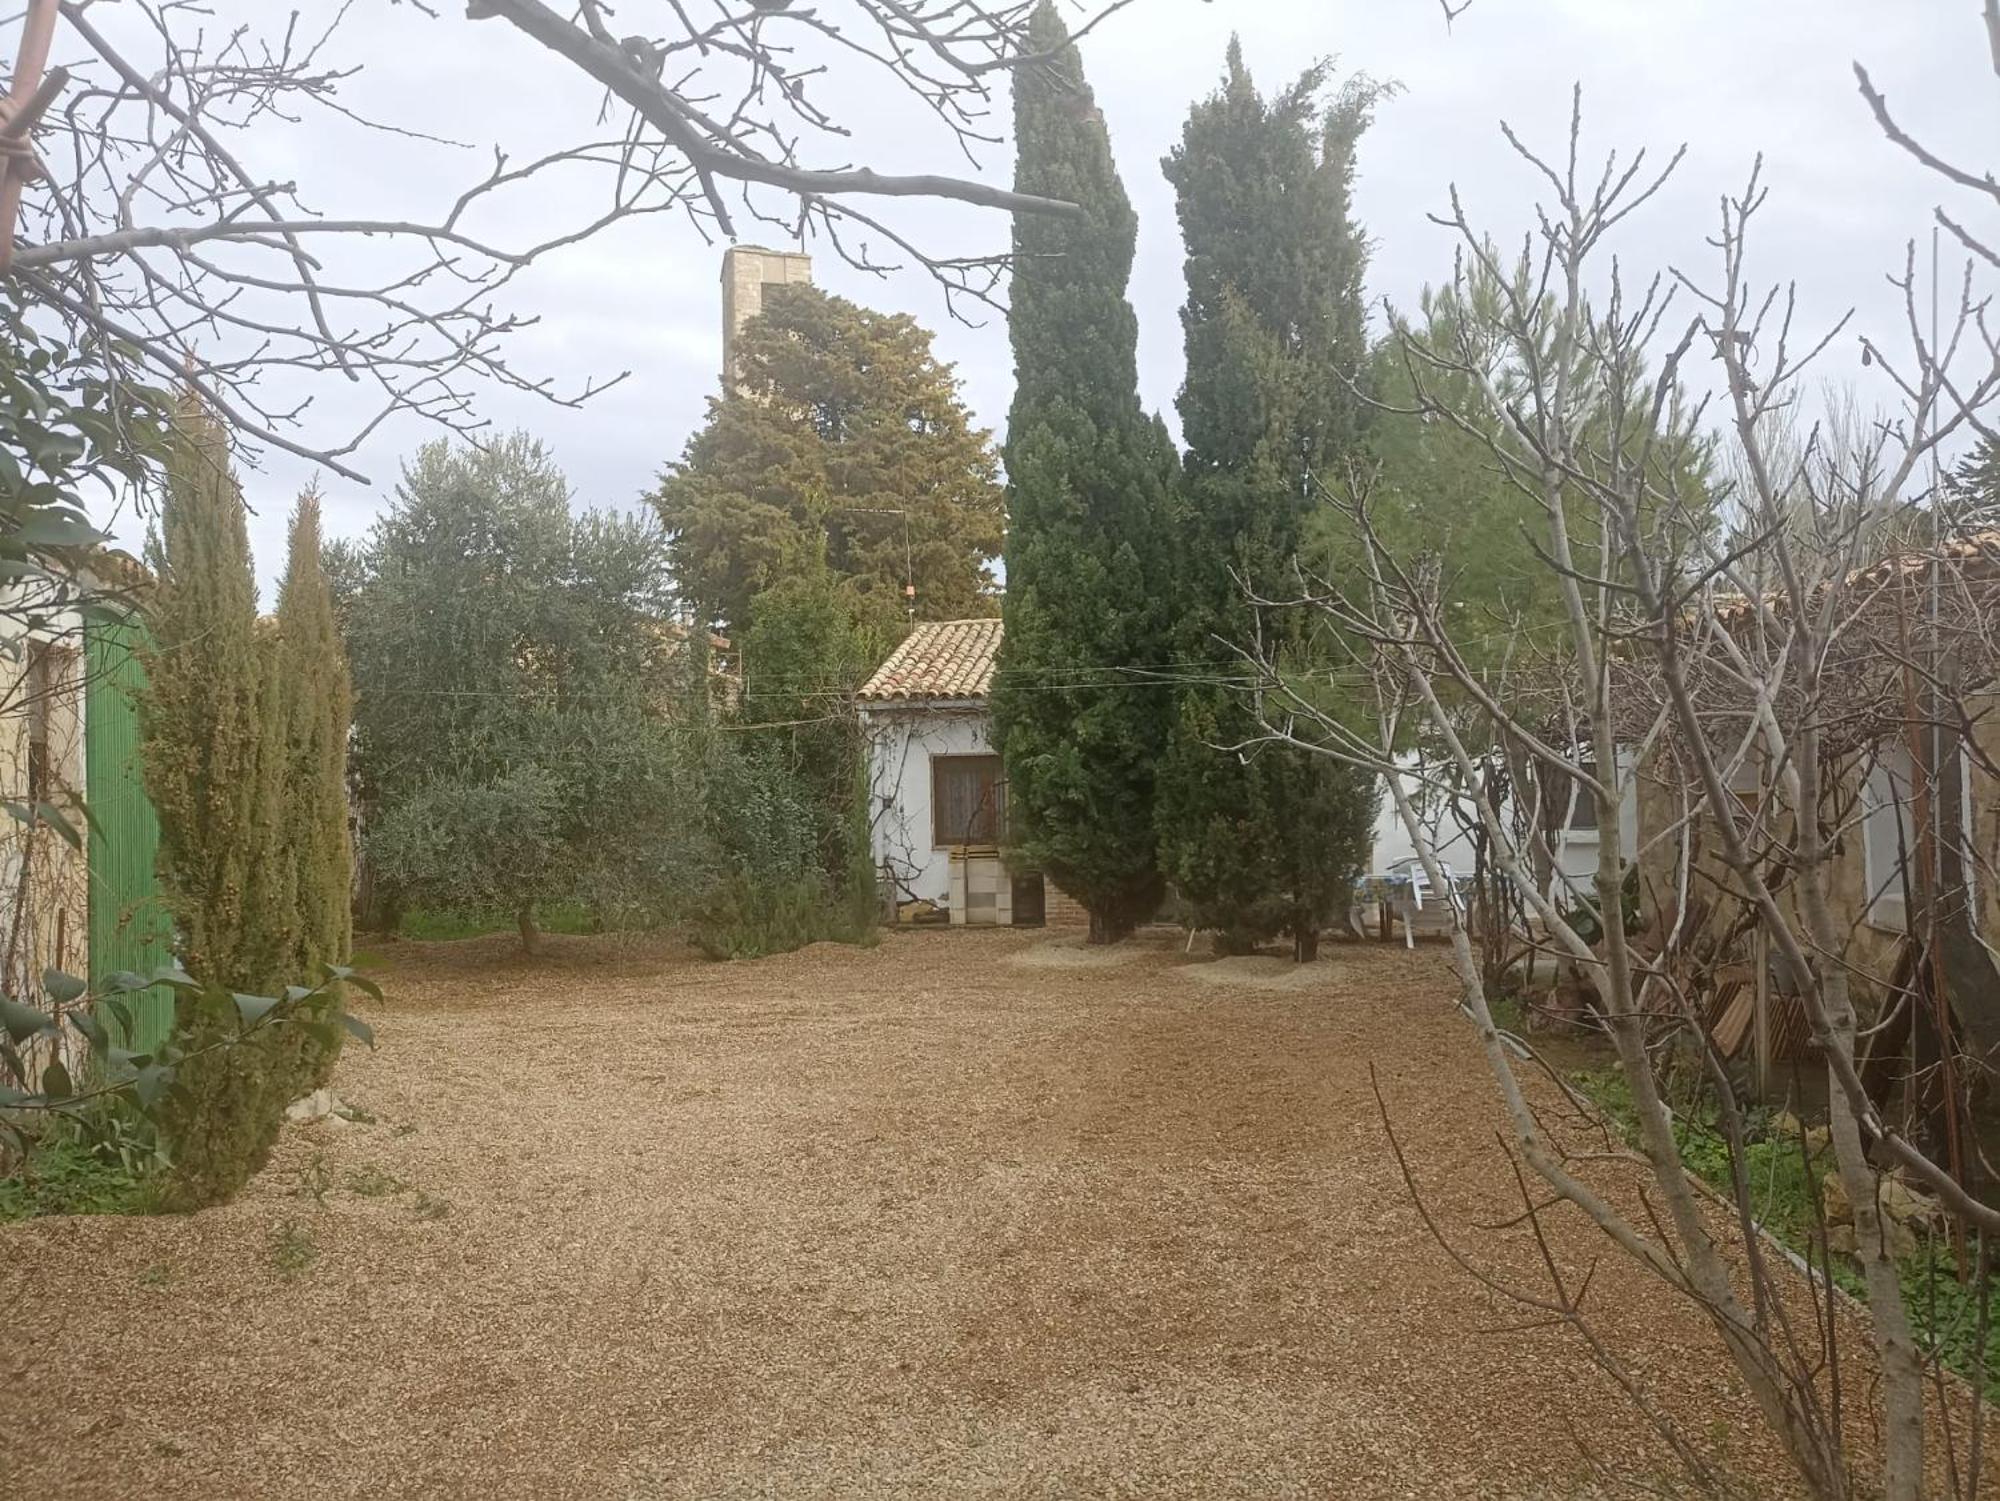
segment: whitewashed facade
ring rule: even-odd
[[[921,903],[966,922],[967,862],[981,869],[989,906],[1005,829],[1005,781],[994,744],[988,695],[1002,632],[999,620],[989,619],[920,623],[861,690],[859,710],[869,758],[871,838],[875,863],[886,906],[901,912]],[[1005,904],[973,920],[1007,921]]]
[[[940,842],[935,794],[940,759],[994,757],[990,713],[984,701],[938,700],[864,707],[861,718],[869,746],[874,857],[886,891],[896,902],[927,901],[949,910],[951,893],[951,842]]]
[[[1589,808],[1576,809],[1552,840],[1557,877],[1577,896],[1589,895],[1598,864],[1603,834],[1591,821]],[[1477,811],[1469,799],[1459,799],[1455,807],[1430,807],[1423,813],[1427,820],[1434,820],[1439,858],[1458,875],[1471,875],[1475,863],[1473,842],[1468,831],[1477,823]],[[1417,853],[1386,789],[1378,810],[1370,872],[1381,875],[1414,858]],[[1638,795],[1630,786],[1621,807],[1621,824],[1618,835],[1621,856],[1627,864],[1637,861],[1639,840]],[[1404,783],[1413,796],[1418,791],[1413,778]],[[1415,757],[1404,758],[1414,773]],[[1511,819],[1515,810],[1510,806],[1504,812]]]

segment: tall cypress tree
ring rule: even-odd
[[[147,689],[141,699],[144,779],[160,823],[158,869],[184,967],[216,990],[176,997],[176,1028],[189,1051],[167,1096],[161,1123],[174,1163],[164,1201],[180,1209],[226,1199],[264,1162],[298,1075],[297,1050],[274,1029],[236,1046],[237,1018],[228,991],[274,994],[287,978],[281,971],[282,936],[291,915],[288,897],[273,892],[280,838],[272,803],[284,790],[270,751],[283,740],[272,728],[280,695],[272,630],[260,626],[242,494],[229,464],[227,437],[212,413],[190,396],[180,404],[158,529],[149,549],[157,581],[148,615],[153,644],[146,654]]]
[[[1177,648],[1187,666],[1161,775],[1158,811],[1163,865],[1203,925],[1218,930],[1223,948],[1240,950],[1278,931],[1291,935],[1297,959],[1313,957],[1319,931],[1343,903],[1365,854],[1377,798],[1372,778],[1307,752],[1266,745],[1248,757],[1217,749],[1255,739],[1258,727],[1239,687],[1207,664],[1227,663],[1230,646],[1255,640],[1275,647],[1293,672],[1311,668],[1302,612],[1262,609],[1248,602],[1240,579],[1280,597],[1315,503],[1315,475],[1339,464],[1357,443],[1362,411],[1353,389],[1367,359],[1362,287],[1367,247],[1350,211],[1355,148],[1375,96],[1351,84],[1322,115],[1327,69],[1317,66],[1273,99],[1260,96],[1232,40],[1223,87],[1193,108],[1180,144],[1162,164],[1177,193],[1189,290],[1183,316],[1188,371],[1178,403],[1188,450],[1176,556]]]
[[[1156,763],[1165,741],[1169,697],[1138,669],[1158,666],[1166,649],[1164,533],[1172,456],[1163,428],[1144,415],[1137,395],[1136,318],[1125,296],[1135,245],[1136,218],[1115,170],[1107,132],[1056,7],[1045,0],[1031,19],[1026,49],[1044,60],[1015,71],[1016,188],[1081,204],[1081,218],[1017,216],[1010,329],[1018,382],[1004,449],[1009,486],[1005,636],[993,694],[996,729],[1008,769],[1011,839],[1090,912],[1092,942],[1116,941],[1152,914],[1162,897],[1153,810]]]
[[[344,963],[350,948],[352,868],[346,784],[352,693],[344,650],[335,622],[331,587],[322,563],[321,502],[317,492],[309,489],[298,498],[291,521],[287,569],[280,583],[276,613],[279,652],[288,689],[286,748],[291,792],[286,805],[287,844],[297,896],[298,919],[287,960],[295,976],[316,978],[320,965]]]
[[[182,401],[159,526],[150,548],[158,583],[149,612],[148,689],[142,701],[145,781],[160,822],[159,873],[178,928],[182,963],[201,980],[240,990],[255,990],[275,979],[263,961],[253,894],[263,851],[260,840],[260,749],[264,736],[266,658],[257,623],[257,596],[242,493],[230,466],[227,439],[212,413],[191,397]]]
[[[283,961],[287,973],[302,983],[312,983],[323,965],[345,963],[351,946],[353,864],[348,817],[347,753],[352,712],[352,692],[344,650],[336,625],[331,586],[323,567],[320,496],[311,488],[299,496],[291,519],[287,567],[278,591],[275,651],[284,732],[279,758],[284,768],[282,887],[289,895],[293,911]],[[308,1082],[323,1082],[338,1054],[338,1032],[329,1044],[304,1032],[302,1067]]]

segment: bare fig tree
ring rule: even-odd
[[[459,432],[477,428],[476,393],[509,388],[573,405],[620,377],[562,388],[510,361],[509,338],[534,320],[511,296],[523,270],[635,217],[679,217],[693,242],[757,231],[817,239],[858,266],[879,272],[898,262],[926,266],[952,298],[990,299],[1005,266],[996,255],[953,256],[915,244],[883,205],[908,197],[952,200],[1009,212],[1067,214],[1074,206],[924,168],[934,152],[973,166],[979,148],[998,139],[992,111],[1008,70],[1040,61],[1025,51],[1027,0],[851,0],[813,5],[768,0],[462,0],[451,6],[401,0],[436,26],[441,49],[466,25],[509,27],[519,38],[512,73],[492,79],[488,97],[551,113],[579,95],[556,86],[586,79],[597,101],[559,126],[567,140],[529,161],[471,150],[462,185],[426,215],[319,212],[315,182],[295,172],[300,123],[365,124],[380,139],[382,172],[396,173],[399,152],[451,149],[418,118],[364,118],[350,99],[368,58],[367,5],[221,7],[189,0],[30,0],[13,28],[17,71],[0,127],[7,193],[0,281],[17,301],[60,320],[114,379],[191,387],[250,447],[287,449],[353,479],[356,448],[391,414],[411,410]],[[879,109],[912,111],[913,173],[847,163],[854,124],[824,100],[829,73],[874,87]],[[314,388],[297,376],[324,376],[368,393],[362,414],[335,429],[313,409]],[[591,183],[597,203],[570,222],[550,221],[551,187]],[[1132,0],[1111,0],[1083,13],[1079,35]]]
[[[1502,255],[1457,203],[1441,219],[1459,242],[1453,292],[1481,315],[1393,334],[1413,397],[1405,415],[1470,434],[1518,494],[1560,605],[1553,632],[1497,665],[1468,638],[1443,560],[1390,542],[1367,471],[1323,478],[1356,548],[1344,566],[1247,584],[1267,605],[1313,611],[1342,660],[1316,682],[1238,642],[1259,668],[1263,734],[1378,771],[1432,884],[1453,903],[1452,948],[1463,1000],[1501,1093],[1513,1152],[1554,1196],[1523,1186],[1528,1226],[1562,1202],[1701,1310],[1811,1495],[1827,1498],[1979,1493],[1986,1318],[1975,1331],[1971,1388],[1944,1373],[1901,1275],[1910,1202],[1957,1242],[1960,1271],[1982,1301],[2000,1203],[1968,1123],[2000,1052],[2000,981],[1967,893],[1994,880],[1955,793],[1965,765],[1989,767],[1981,728],[1997,666],[1986,624],[2000,604],[2000,548],[1954,529],[1936,504],[1944,456],[1978,430],[2000,387],[2000,359],[1968,266],[1932,330],[1914,250],[1902,274],[1904,343],[1866,342],[1892,408],[1880,419],[1815,426],[1805,414],[1815,362],[1847,329],[1802,330],[1792,287],[1755,279],[1749,245],[1764,193],[1759,169],[1721,207],[1712,270],[1667,269],[1634,283],[1609,246],[1679,162],[1582,164],[1579,101],[1564,152],[1550,157],[1507,135],[1547,198],[1518,255]],[[1529,929],[1579,974],[1631,1092],[1631,1143],[1579,1131],[1568,1097],[1528,1077],[1525,1043],[1497,1028],[1475,937],[1441,859],[1440,805],[1469,810]],[[1748,1100],[1714,1028],[1731,963],[1749,956],[1802,1019],[1827,1102],[1828,1195],[1851,1205],[1851,1250],[1825,1234],[1787,1253],[1764,1233],[1746,1163]],[[1855,890],[1882,765],[1902,764],[1890,881],[1911,888],[1901,940],[1885,946],[1869,921],[1884,893]],[[1578,1330],[1702,1481],[1727,1488],[1603,1341],[1551,1255],[1551,1292],[1529,1299]],[[1674,1088],[1697,1075],[1733,1170],[1718,1187],[1688,1166]],[[1586,893],[1556,874],[1550,807],[1587,798],[1602,837]],[[1866,1289],[1856,1316],[1835,1293],[1831,1258],[1850,1255]],[[1325,707],[1360,694],[1371,728]],[[1901,1016],[1911,1042],[1898,1056],[1878,1044]],[[1976,942],[1951,947],[1951,915]],[[1637,826],[1636,859],[1614,832]],[[1841,1341],[1864,1328],[1865,1359]]]

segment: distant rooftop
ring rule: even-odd
[[[863,701],[907,701],[937,699],[979,699],[989,695],[997,653],[1002,640],[1002,622],[996,618],[920,623],[859,692]]]

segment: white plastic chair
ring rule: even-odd
[[[1390,864],[1388,873],[1404,884],[1398,886],[1397,914],[1403,925],[1406,948],[1413,948],[1415,931],[1421,922],[1427,930],[1448,931],[1450,924],[1449,898],[1440,902],[1421,861],[1413,856]],[[1446,864],[1441,867],[1445,880],[1455,889],[1458,883],[1455,872]],[[1430,904],[1430,918],[1424,918],[1427,900]]]

